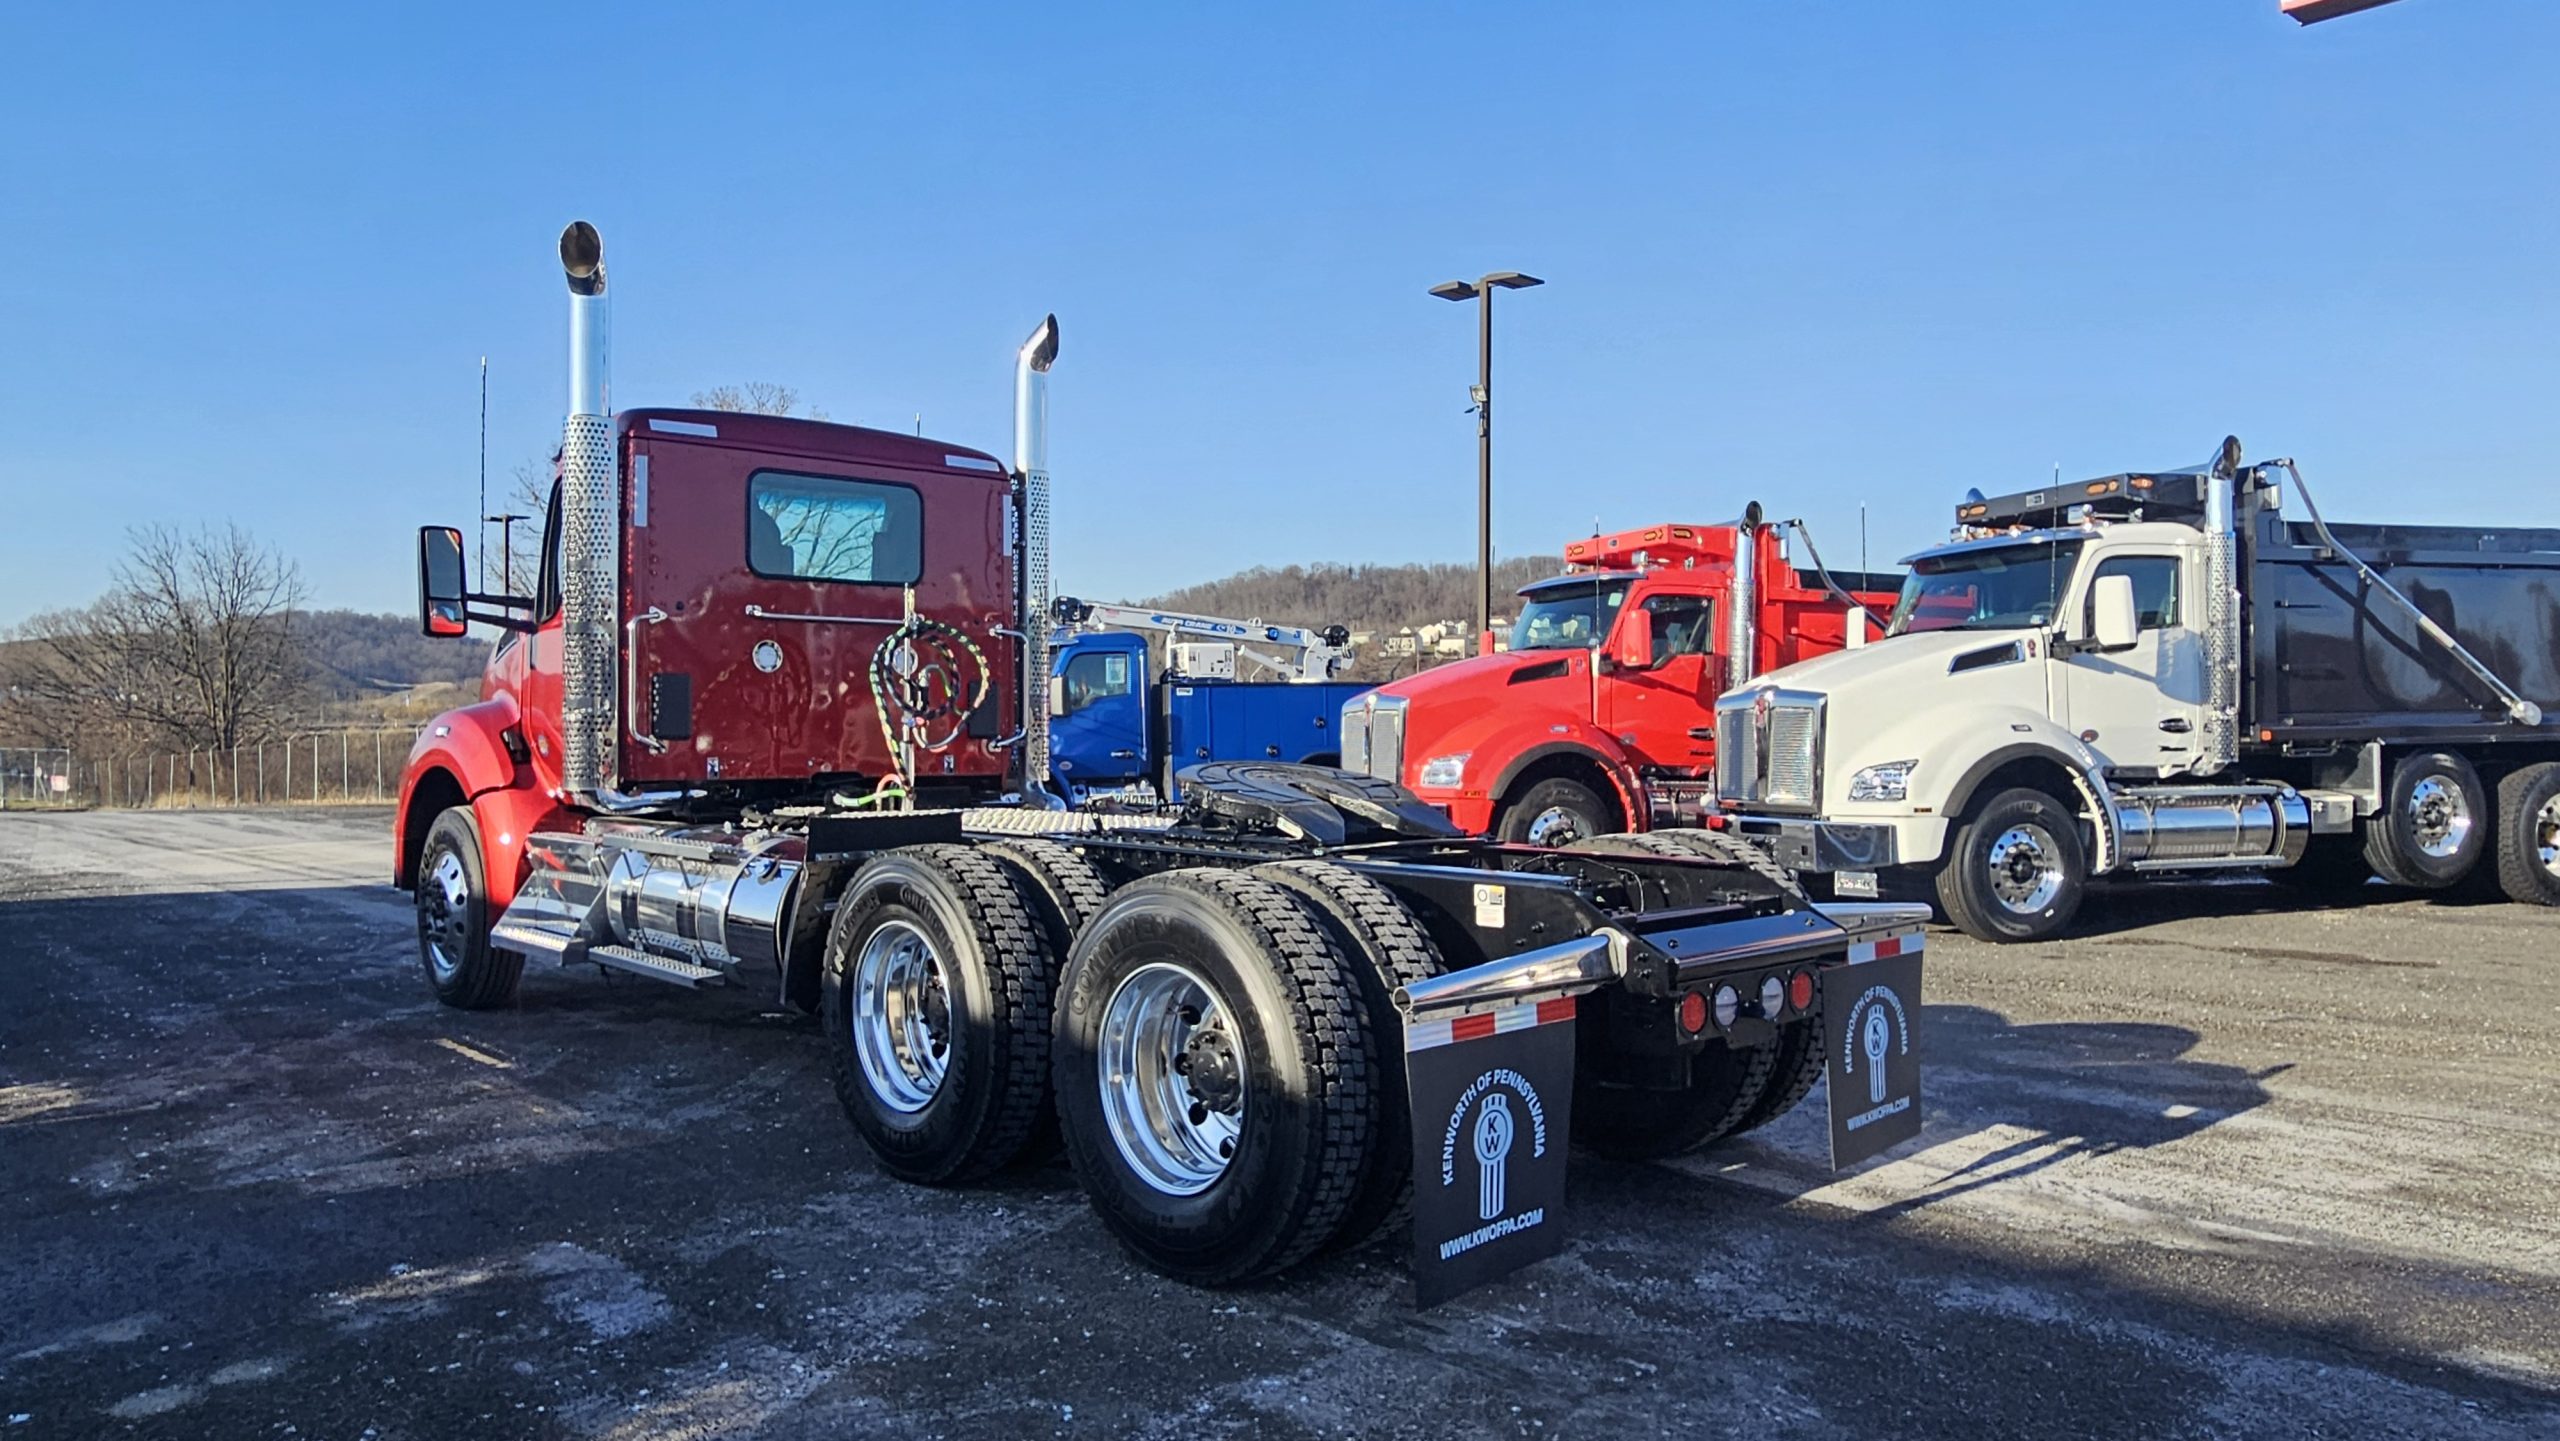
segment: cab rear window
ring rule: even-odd
[[[760,576],[836,582],[907,585],[921,578],[921,496],[914,488],[889,483],[760,470],[750,477],[747,522],[747,559],[751,570]]]

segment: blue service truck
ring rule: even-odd
[[[1061,628],[1052,645],[1050,722],[1052,782],[1073,804],[1106,797],[1179,802],[1176,772],[1202,762],[1247,760],[1336,765],[1341,753],[1336,731],[1341,706],[1370,686],[1334,679],[1352,660],[1347,634],[1339,627],[1310,629],[1064,599],[1054,607]]]

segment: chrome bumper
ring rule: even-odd
[[[1805,872],[1866,871],[1878,870],[1899,864],[1896,834],[1891,825],[1773,817],[1737,816],[1728,818],[1731,830],[1768,850],[1775,861],[1788,869]]]

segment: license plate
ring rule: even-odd
[[[1833,873],[1834,892],[1840,897],[1873,899],[1879,896],[1879,884],[1878,873],[1871,871],[1842,871]]]

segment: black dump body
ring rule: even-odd
[[[2518,692],[2544,708],[2545,724],[2531,728],[2513,723],[2499,699],[2440,645],[2423,635],[2412,616],[2326,547],[2309,524],[2262,511],[2255,518],[2246,560],[2249,738],[2287,742],[2384,740],[2434,742],[2560,741],[2560,530],[2333,524],[2330,532]]]

